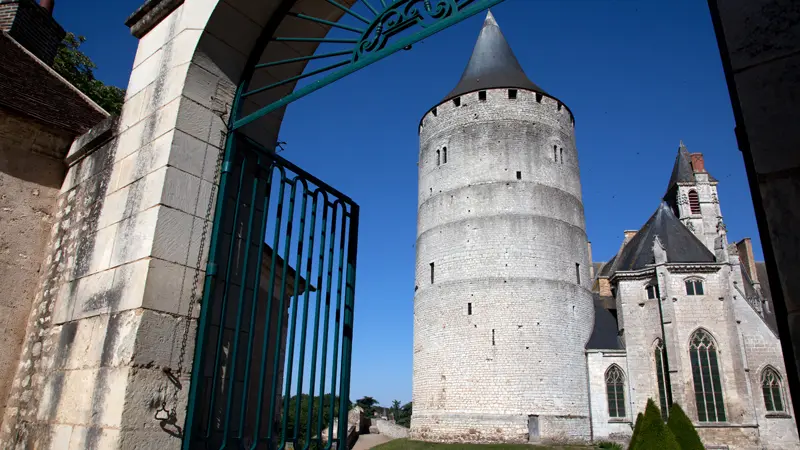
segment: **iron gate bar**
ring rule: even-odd
[[[262,40],[256,47],[252,64],[244,73],[251,74],[253,70],[294,62],[311,60],[316,58],[301,59],[295,58],[264,64],[257,64],[257,60],[263,52],[270,41],[336,43],[347,43],[354,44],[351,50],[337,55],[329,53],[318,57],[326,57],[352,55],[349,59],[301,75],[293,76],[267,86],[255,88],[251,91],[242,91],[238,95],[249,96],[292,82],[329,71],[333,72],[241,118],[235,117],[232,121],[231,130],[236,130],[284,106],[394,53],[443,30],[503,1],[504,0],[396,0],[384,6],[384,10],[379,12],[365,0],[360,0],[377,16],[371,21],[333,0],[326,1],[370,26],[362,32],[360,39],[315,38],[307,37],[281,37],[277,36]],[[416,24],[421,30],[387,45],[390,38]],[[304,15],[303,19],[325,24],[330,21]],[[244,85],[248,84],[251,77],[246,75]],[[423,8],[428,17],[423,16],[421,8]],[[425,23],[432,18],[433,23]]]
[[[351,10],[347,7],[338,3],[334,0],[325,0],[329,3],[335,6],[345,12],[345,13],[354,17],[368,25],[371,23],[370,21],[359,14]]]

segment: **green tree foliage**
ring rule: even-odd
[[[643,421],[644,414],[640,412],[637,417],[634,428],[629,445],[628,449],[635,449],[635,443],[641,433],[641,428]]]
[[[394,400],[392,401],[391,414],[396,421],[400,414],[401,404],[402,403],[398,400]]]
[[[703,450],[704,447],[696,430],[690,419],[686,415],[680,406],[674,402],[669,411],[669,418],[667,426],[673,434],[682,450]]]
[[[286,434],[287,438],[292,438],[296,431],[299,439],[295,447],[301,449],[307,439],[309,427],[311,429],[311,435],[312,439],[320,437],[321,430],[325,430],[338,417],[339,409],[339,397],[332,397],[330,393],[322,397],[322,403],[320,403],[321,397],[315,396],[312,402],[308,394],[302,394],[299,400],[300,412],[299,421],[295,421],[296,409],[298,405],[298,396],[291,397],[288,403],[288,420],[286,426]],[[322,429],[318,428],[318,420],[320,408],[322,406]],[[313,407],[312,418],[309,426],[308,417],[309,409]],[[311,448],[315,448],[314,442],[312,442]],[[350,405],[348,401],[348,411]],[[333,405],[333,411],[330,410]],[[332,435],[329,431],[328,435]]]
[[[410,429],[410,423],[412,412],[413,407],[412,402],[404,404],[400,409],[399,414],[395,416],[396,424]]]
[[[641,428],[633,443],[629,448],[631,450],[682,450],[671,431],[665,424],[662,418],[660,411],[651,398],[649,399],[641,423]]]
[[[111,114],[119,114],[123,104],[126,91],[114,86],[106,85],[94,77],[93,71],[96,67],[95,63],[86,55],[80,51],[79,46],[85,42],[86,38],[72,33],[67,33],[58,51],[53,64],[53,69],[78,89]]]
[[[356,400],[356,404],[363,409],[365,414],[368,418],[373,416],[375,410],[375,406],[379,404],[377,400],[372,397],[368,396],[364,396],[363,398]]]

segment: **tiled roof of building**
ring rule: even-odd
[[[109,114],[4,32],[0,32],[0,103],[0,107],[15,111],[19,114],[31,117],[46,124],[61,128],[77,135],[84,133]]]
[[[510,47],[491,12],[488,13],[468,64],[455,88],[444,98],[442,102],[467,93],[481,90],[497,88],[519,88],[546,94],[544,90],[535,84],[527,77]]]
[[[687,228],[680,221],[666,202],[662,202],[656,211],[614,259],[613,265],[607,273],[604,268],[603,272],[609,274],[622,270],[626,271],[642,269],[646,266],[655,262],[653,250],[654,241],[657,235],[666,250],[668,263],[711,263],[716,261],[715,257],[701,241]]]

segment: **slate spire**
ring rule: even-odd
[[[442,102],[467,93],[482,90],[496,88],[520,88],[548,95],[544,90],[529,80],[510,47],[491,12],[489,10],[469,61],[456,87],[444,98]]]

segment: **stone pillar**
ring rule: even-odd
[[[766,262],[791,393],[795,405],[800,404],[800,379],[798,372],[800,353],[800,274],[800,238],[797,231],[800,214],[800,131],[797,127],[800,117],[800,23],[797,19],[798,7],[794,0],[708,0],[734,111],[737,140],[745,162]]]
[[[128,87],[125,105],[118,120],[106,122],[74,143],[67,157],[68,172],[58,199],[57,223],[53,226],[41,284],[35,300],[0,437],[1,448],[145,448],[176,449],[181,445],[178,427],[184,424],[186,395],[193,356],[195,322],[199,307],[188,318],[194,279],[203,280],[208,238],[201,253],[200,242],[209,203],[217,157],[224,141],[227,118],[234,90],[217,66],[194,63],[196,46],[216,2],[188,1],[170,13],[141,38]],[[164,370],[177,371],[183,341],[186,345],[177,403],[173,397],[175,389]],[[164,402],[178,413],[176,423],[160,423],[154,416]]]

